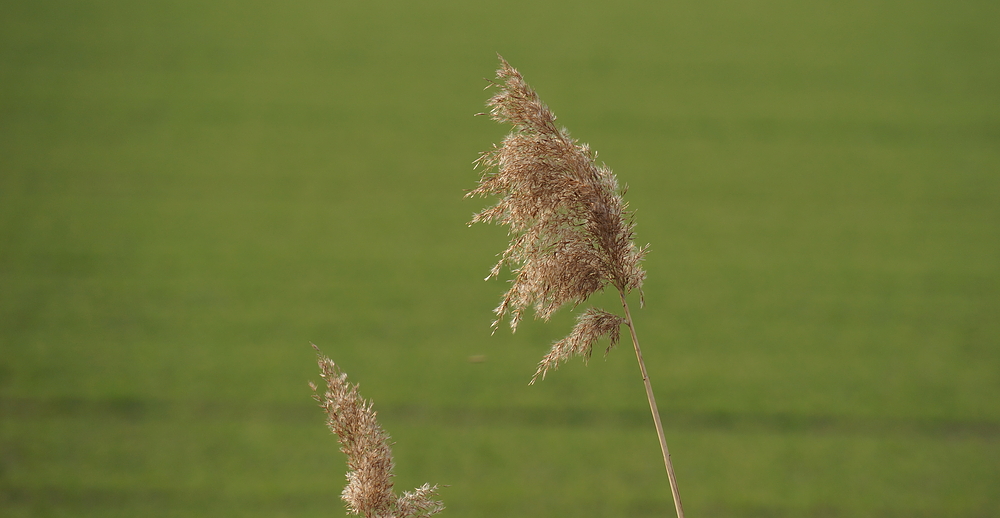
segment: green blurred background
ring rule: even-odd
[[[450,517],[669,516],[673,507],[634,357],[627,346],[586,366],[576,361],[529,388],[536,361],[572,326],[571,312],[490,336],[489,323],[505,283],[481,281],[507,240],[502,228],[464,225],[488,200],[462,199],[478,178],[471,161],[507,130],[474,113],[482,110],[499,51],[519,69],[576,137],[591,144],[629,187],[641,244],[651,243],[644,308],[635,315],[689,517],[989,517],[1000,515],[1000,4],[994,1],[796,1],[610,2],[82,1],[7,2],[0,17],[0,516],[341,516],[345,465],[306,384],[318,378],[311,341],[337,361],[374,401],[395,444],[399,490],[437,482]]]

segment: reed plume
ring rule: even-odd
[[[626,298],[632,290],[640,291],[646,274],[640,264],[648,248],[634,245],[634,222],[614,173],[605,165],[596,163],[596,153],[570,136],[565,128],[556,127],[554,115],[516,69],[500,56],[496,82],[490,84],[500,89],[487,103],[492,120],[513,126],[500,145],[480,154],[475,164],[483,172],[478,186],[466,195],[498,198],[497,203],[474,215],[469,224],[483,222],[507,225],[511,241],[486,279],[497,277],[506,266],[515,275],[495,312],[494,330],[507,317],[514,332],[526,309],[532,307],[537,318],[547,319],[564,304],[580,305],[596,292],[612,286],[619,292],[624,317],[594,307],[582,312],[569,336],[554,343],[549,353],[540,361],[531,383],[574,356],[590,357],[594,343],[606,336],[610,339],[609,351],[618,341],[621,324],[628,326],[661,447],[678,518],[683,518],[682,506],[660,419]]]
[[[318,362],[322,377],[326,383],[327,389],[321,396],[315,384],[310,383],[315,399],[326,412],[328,428],[338,437],[342,452],[347,456],[348,471],[347,476],[348,483],[341,494],[349,513],[367,518],[425,518],[440,512],[444,507],[442,503],[433,499],[437,496],[437,486],[427,484],[398,496],[394,493],[392,481],[394,466],[390,445],[390,437],[379,424],[371,401],[364,400],[359,393],[357,384],[351,384],[347,377],[331,359],[323,355],[317,348]]]

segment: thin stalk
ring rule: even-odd
[[[683,508],[664,432],[651,384],[647,372],[628,305],[623,291],[619,290],[619,292],[625,315],[626,323],[629,329],[646,391],[648,401],[656,429],[671,490],[676,512],[678,518],[684,518]]]

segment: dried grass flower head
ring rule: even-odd
[[[678,518],[683,518],[683,510],[662,425],[626,296],[632,290],[641,289],[645,276],[641,263],[647,248],[634,245],[634,223],[614,174],[607,166],[596,164],[596,154],[555,125],[556,117],[517,71],[501,57],[495,85],[500,90],[487,102],[492,120],[513,126],[500,145],[480,155],[475,164],[483,170],[479,185],[467,195],[496,196],[498,203],[474,215],[470,223],[491,222],[507,226],[511,240],[487,279],[497,276],[506,265],[515,275],[495,312],[494,331],[506,317],[515,331],[526,309],[533,306],[536,316],[546,320],[567,302],[576,306],[609,285],[617,289],[625,316],[621,316],[592,307],[580,314],[570,335],[556,342],[540,362],[531,383],[574,356],[590,359],[594,343],[607,335],[611,349],[619,340],[621,326],[626,325],[635,351],[668,476]]]
[[[595,164],[596,154],[569,136],[567,129],[556,127],[555,116],[516,70],[501,57],[495,85],[501,90],[488,101],[491,119],[512,125],[513,129],[500,145],[480,155],[475,164],[484,171],[479,184],[468,196],[496,196],[498,203],[474,215],[470,223],[489,222],[507,225],[512,239],[488,278],[495,277],[507,265],[516,275],[497,309],[495,327],[508,315],[512,329],[516,328],[526,308],[533,307],[537,316],[546,320],[565,303],[579,304],[609,284],[625,293],[641,287],[645,274],[640,264],[646,250],[634,245],[634,224],[615,176],[607,166]]]
[[[604,336],[610,338],[606,353],[610,351],[620,340],[620,326],[625,323],[625,318],[598,308],[589,308],[578,316],[576,325],[568,336],[554,343],[549,351],[539,363],[535,374],[530,383],[532,384],[539,378],[544,378],[548,371],[556,368],[561,364],[576,356],[582,356],[586,362],[592,354],[593,345]]]
[[[596,153],[571,137],[566,129],[557,127],[554,115],[516,69],[501,57],[495,86],[501,89],[487,102],[492,120],[512,125],[512,130],[499,146],[481,154],[475,163],[483,172],[478,186],[467,196],[492,196],[498,199],[496,204],[474,215],[470,223],[489,222],[507,226],[512,240],[486,279],[496,277],[507,266],[514,272],[514,279],[495,311],[494,330],[506,316],[515,331],[526,309],[532,306],[537,317],[547,320],[554,312],[567,303],[576,305],[611,284],[623,295],[641,287],[646,274],[640,265],[647,248],[634,245],[634,224],[616,177],[606,165],[596,163]],[[592,344],[603,335],[611,337],[614,346],[622,318],[601,310],[592,309],[582,315],[570,336],[554,345],[552,350],[539,365],[537,377],[572,356],[579,355],[589,358]]]
[[[319,369],[327,387],[321,396],[316,386],[310,382],[314,396],[326,413],[328,427],[337,436],[348,463],[347,484],[341,495],[349,513],[370,518],[424,518],[440,512],[444,507],[442,503],[433,499],[437,496],[437,486],[431,486],[427,484],[398,496],[394,493],[392,480],[394,467],[389,436],[378,423],[371,401],[364,400],[358,392],[358,385],[349,382],[345,373],[341,371],[334,361],[320,353],[317,348]]]

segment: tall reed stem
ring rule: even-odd
[[[635,330],[634,324],[624,292],[619,289],[619,293],[625,314],[625,322],[628,327],[640,369],[654,423],[658,437],[671,490],[676,513],[678,518],[684,518],[684,514],[681,500],[660,416],[657,407],[654,395]]]

